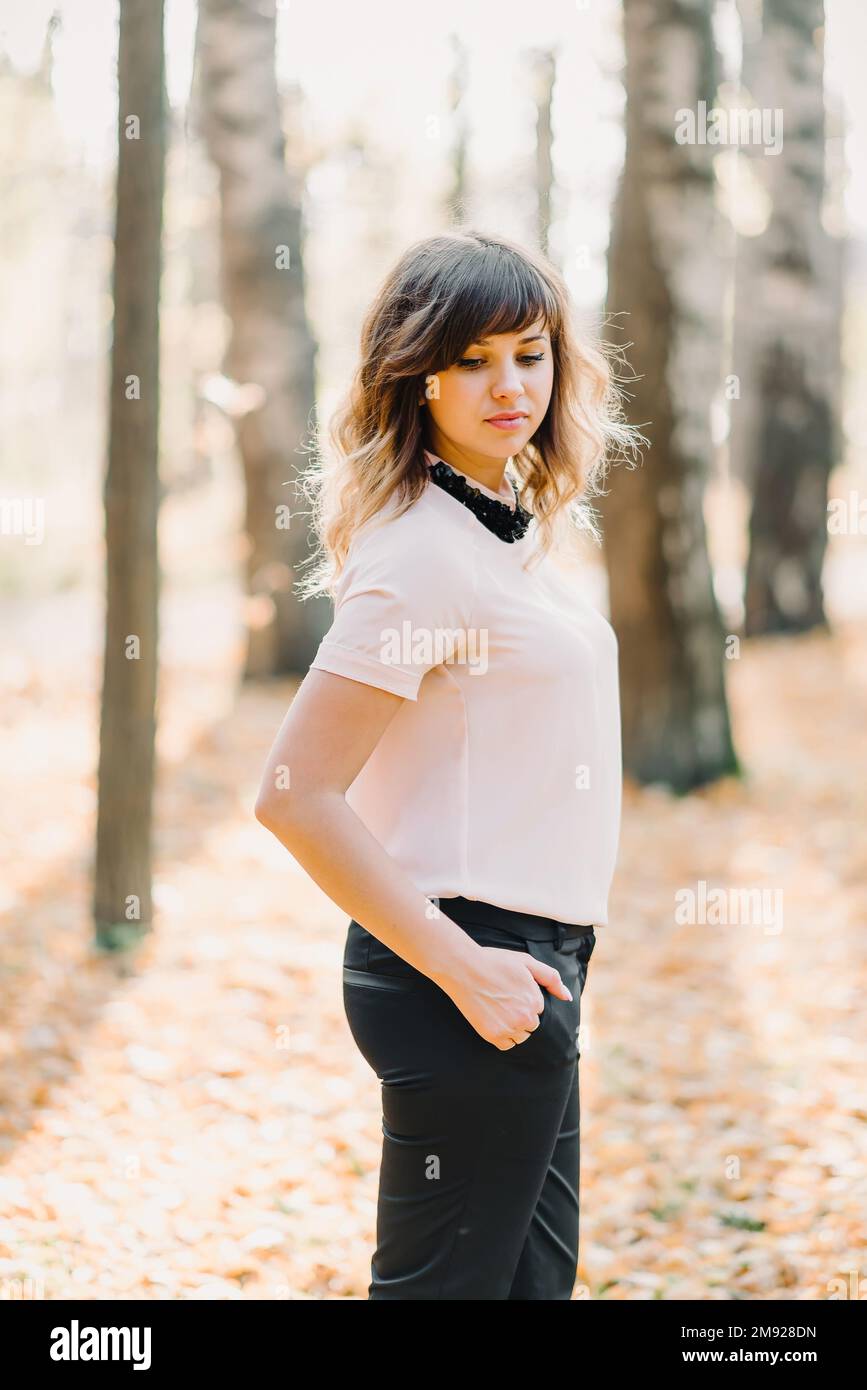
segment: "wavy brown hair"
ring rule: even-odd
[[[312,522],[320,547],[305,563],[315,566],[299,588],[302,599],[333,591],[355,531],[388,506],[391,515],[403,513],[430,483],[424,458],[426,413],[419,403],[429,377],[455,364],[473,341],[500,333],[516,333],[543,318],[551,340],[554,368],[552,395],[546,415],[530,441],[511,457],[512,473],[521,502],[538,520],[538,557],[552,549],[559,550],[569,530],[590,533],[599,544],[600,530],[587,498],[600,494],[600,483],[609,462],[647,441],[623,417],[621,393],[610,360],[623,350],[577,332],[567,289],[556,268],[544,257],[507,238],[466,229],[422,239],[408,247],[381,286],[365,318],[361,332],[360,359],[351,387],[331,418],[326,441],[318,430],[312,465],[299,476],[298,486],[312,504]]]

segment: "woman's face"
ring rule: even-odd
[[[430,444],[435,454],[450,449],[454,456],[482,467],[496,460],[503,462],[520,450],[535,433],[543,421],[552,393],[554,374],[551,341],[542,319],[517,333],[495,335],[469,344],[463,356],[452,366],[428,378],[425,395],[429,421]],[[495,416],[518,417],[498,424],[491,421]]]

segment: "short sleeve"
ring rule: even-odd
[[[310,667],[327,671],[387,690],[415,702],[422,679],[433,667],[459,656],[462,641],[466,643],[475,597],[475,562],[470,542],[465,541],[458,555],[451,535],[443,546],[440,535],[408,530],[389,522],[353,540],[347,560],[337,582],[333,623],[321,641]]]

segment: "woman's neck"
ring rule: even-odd
[[[456,472],[466,478],[471,485],[480,489],[485,495],[502,502],[514,510],[516,505],[515,497],[511,485],[505,475],[505,464],[499,482],[499,487],[497,491],[475,475],[459,467],[449,459],[425,447],[424,451],[426,459],[429,465],[433,465],[440,459]]]

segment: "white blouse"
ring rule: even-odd
[[[464,505],[432,482],[401,517],[391,516],[391,503],[356,532],[336,587],[334,620],[311,666],[391,691],[405,699],[368,760],[347,791],[347,803],[423,894],[431,898],[464,897],[569,923],[605,925],[618,845],[621,807],[621,749],[617,639],[610,624],[545,557],[529,574],[520,568],[536,544],[536,522],[513,544],[499,539]]]

